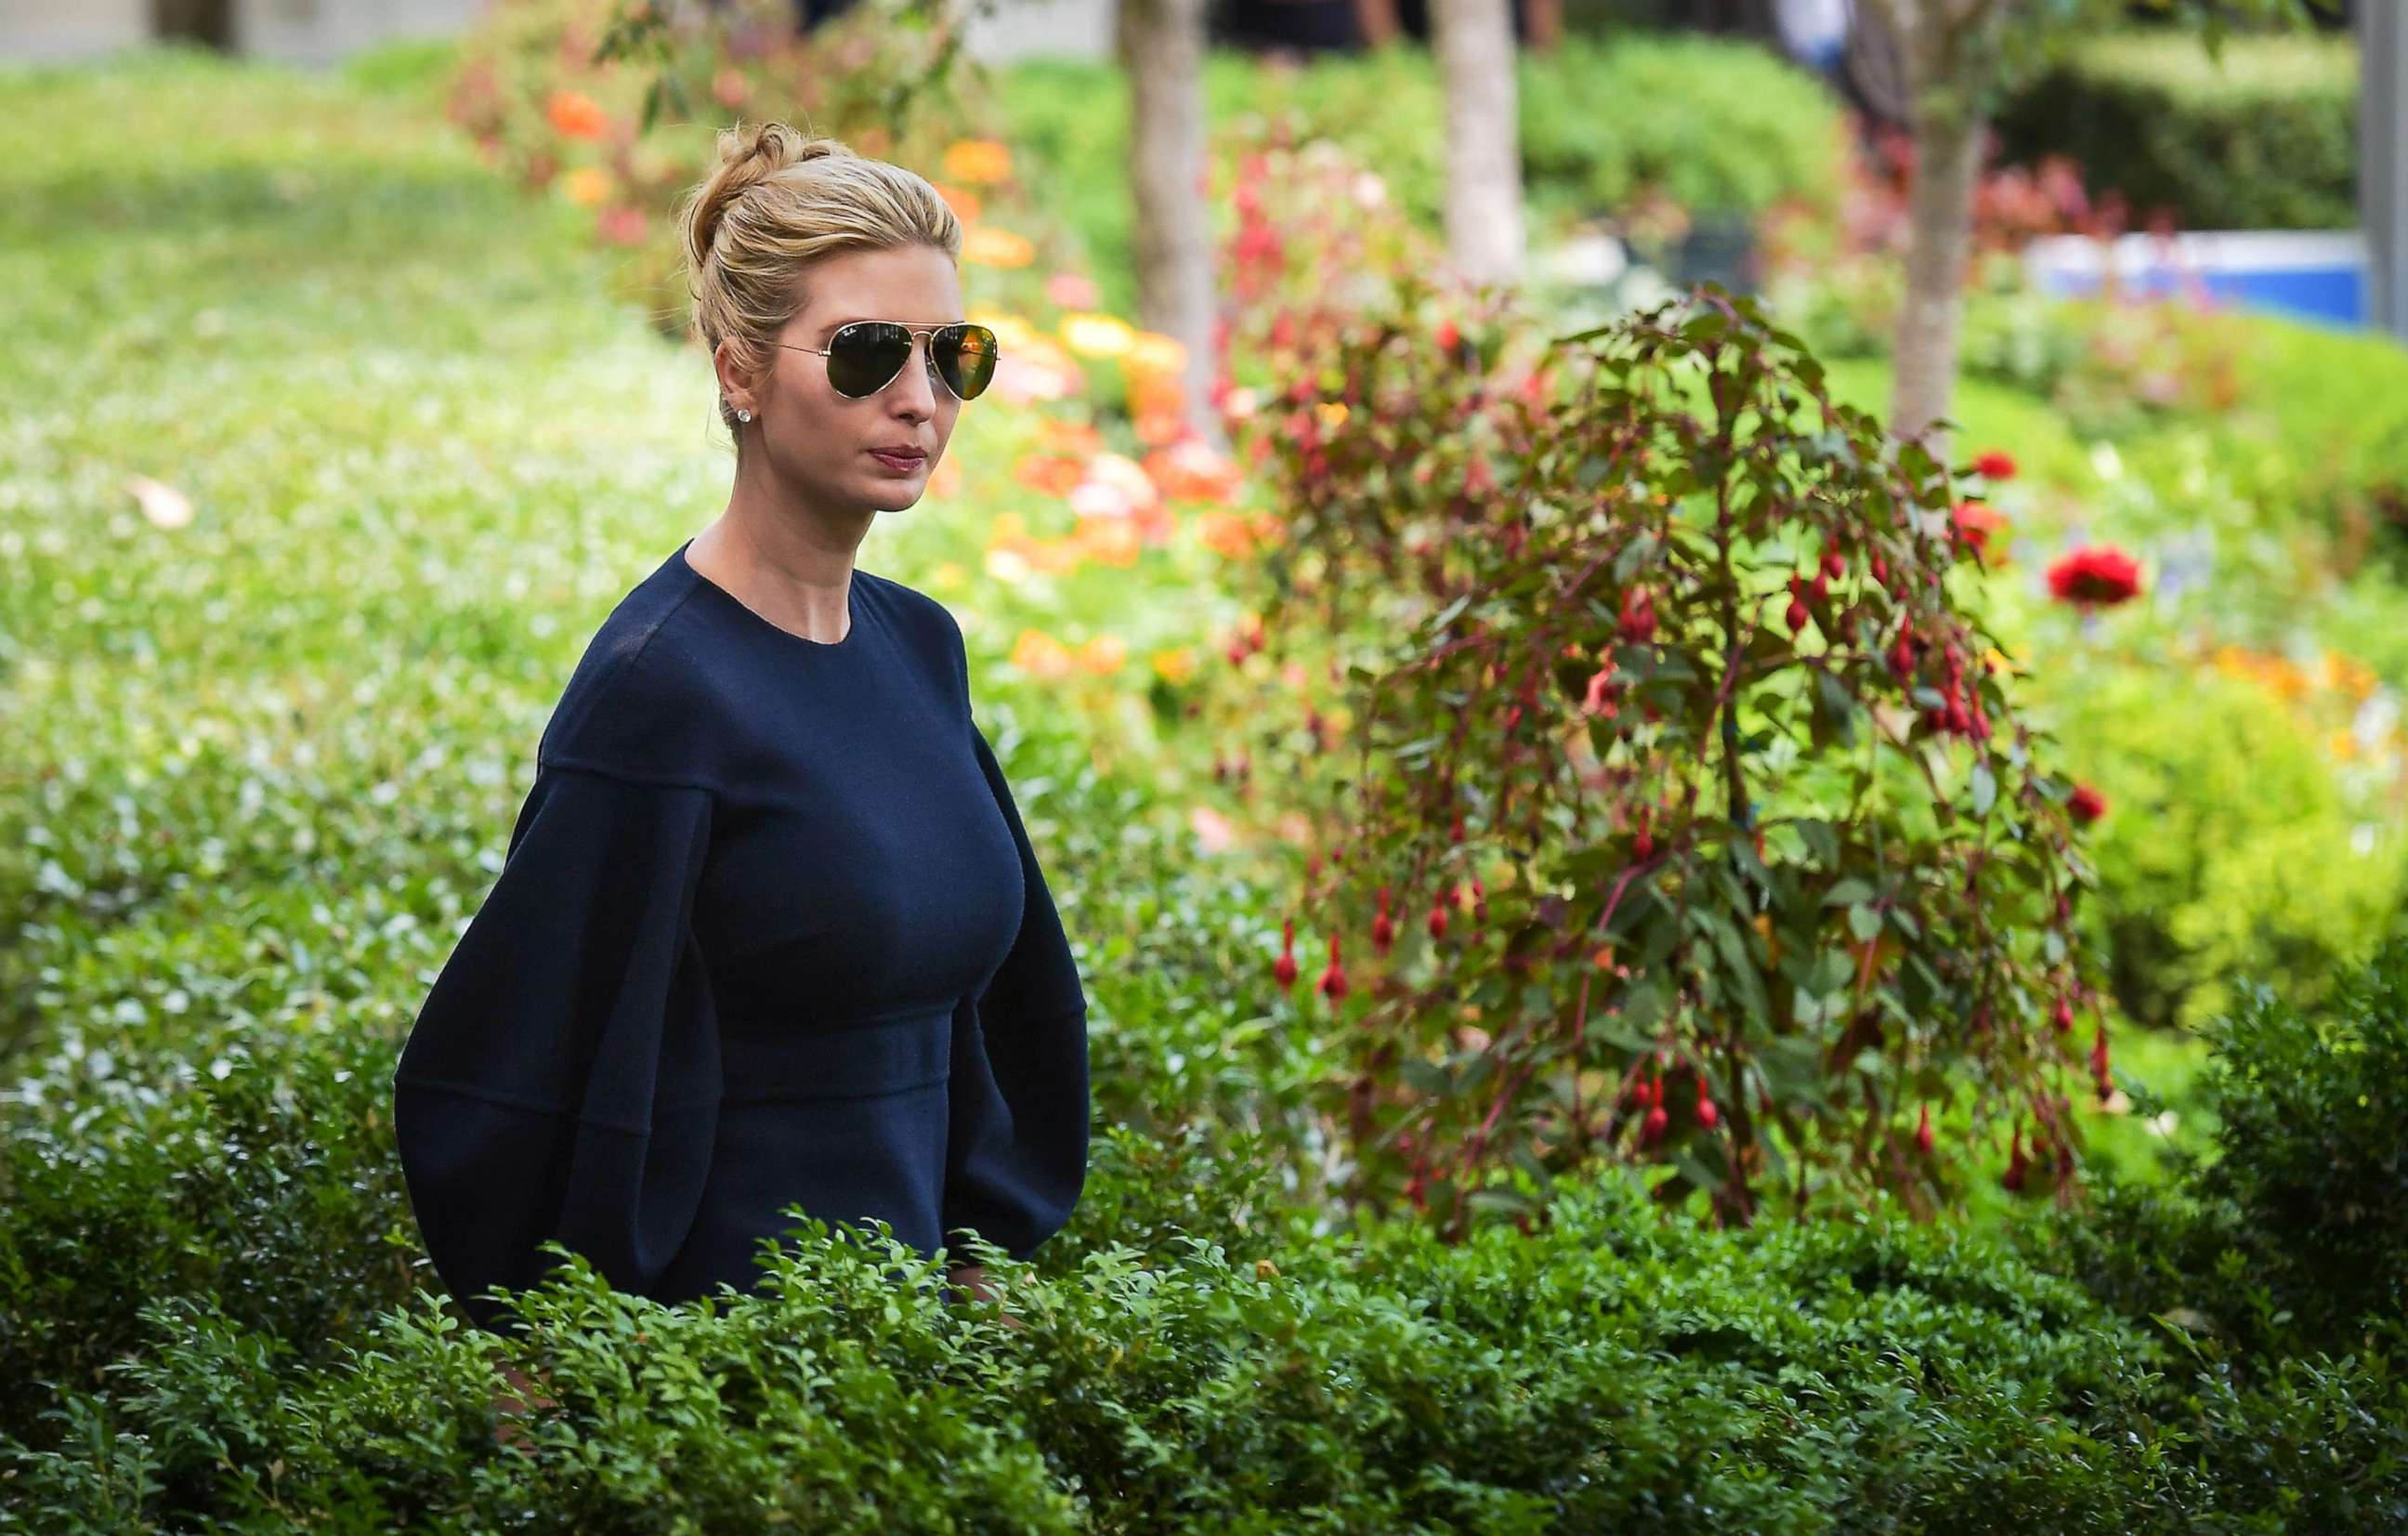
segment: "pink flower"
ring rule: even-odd
[[[1993,449],[1983,452],[1974,462],[1975,470],[1986,480],[1996,481],[2011,479],[2016,474],[2017,467],[2014,459],[2003,450]]]
[[[1046,293],[1050,301],[1062,308],[1080,310],[1095,309],[1100,302],[1100,291],[1093,281],[1082,274],[1070,271],[1054,273],[1047,280]]]
[[[2114,606],[2136,596],[2142,589],[2139,568],[2136,560],[2113,546],[2086,546],[2071,551],[2049,567],[2045,577],[2054,598],[2085,606]]]

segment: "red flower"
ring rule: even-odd
[[[2069,812],[2076,822],[2086,825],[2095,822],[2106,812],[2106,803],[2100,792],[2089,784],[2084,783],[2076,786],[2069,797],[2067,804]]]
[[[1980,501],[1966,501],[1956,504],[1952,514],[1954,525],[1960,540],[1974,551],[1983,551],[1991,531],[2004,524],[2004,518]]]
[[[1918,1151],[1927,1156],[1932,1153],[1935,1140],[1928,1114],[1928,1103],[1923,1106],[1914,1140]]]
[[[1991,449],[1978,455],[1974,464],[1975,470],[1985,479],[1994,481],[2008,480],[2015,475],[2017,468],[2014,459],[2003,450]]]
[[[1273,969],[1276,982],[1283,990],[1290,988],[1297,977],[1298,967],[1294,955],[1295,926],[1293,918],[1283,920],[1283,951]]]
[[[2046,577],[2051,594],[2056,599],[2086,606],[2112,606],[2128,600],[2141,593],[2141,578],[2136,560],[2116,548],[2103,546],[2086,546],[2069,552],[2047,568]]]

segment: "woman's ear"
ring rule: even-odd
[[[713,351],[713,364],[721,393],[732,409],[759,410],[756,380],[743,371],[733,357],[729,341],[724,337]]]

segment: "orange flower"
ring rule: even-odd
[[[554,130],[566,137],[598,139],[606,136],[609,129],[609,118],[600,105],[582,93],[563,90],[552,93],[547,106],[547,116]]]
[[[1035,258],[1034,245],[1025,237],[994,225],[979,225],[967,232],[961,254],[961,259],[971,264],[1006,268],[1017,268],[1028,266]]]
[[[942,153],[942,173],[949,179],[982,184],[991,184],[1008,179],[1011,173],[1011,155],[1008,145],[996,140],[980,139],[964,139],[951,143]]]
[[[1116,635],[1101,634],[1093,638],[1076,653],[1076,664],[1082,669],[1097,675],[1108,676],[1119,670],[1125,665],[1126,653],[1125,645]]]
[[[609,195],[612,189],[612,181],[608,172],[596,166],[583,166],[571,171],[563,180],[563,190],[569,200],[580,206],[593,207],[604,202]]]
[[[1206,547],[1226,559],[1238,560],[1245,558],[1252,551],[1254,541],[1247,518],[1239,514],[1216,510],[1203,513],[1197,521],[1199,539]]]
[[[1125,516],[1082,517],[1072,541],[1082,554],[1102,564],[1124,567],[1134,565],[1141,553],[1141,532],[1132,518]]]
[[[1052,679],[1067,676],[1074,667],[1070,652],[1056,639],[1035,628],[1022,630],[1010,655],[1011,663],[1032,676]]]
[[[1022,484],[1052,495],[1068,495],[1085,477],[1085,464],[1082,459],[1068,454],[1053,453],[1029,453],[1022,456],[1014,465],[1014,478]]]
[[[941,182],[935,184],[935,190],[964,225],[975,224],[979,220],[982,204],[979,194],[969,190]]]

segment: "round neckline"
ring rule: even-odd
[[[861,631],[863,620],[859,593],[865,575],[857,567],[849,578],[847,598],[848,626],[845,638],[833,641],[821,641],[785,628],[745,604],[740,598],[692,566],[686,555],[691,538],[678,547],[673,557],[696,584],[711,593],[752,624],[781,639],[816,652],[828,653],[848,651]]]

